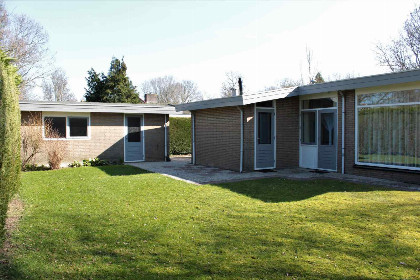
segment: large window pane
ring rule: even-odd
[[[88,118],[84,117],[73,117],[69,118],[70,133],[70,137],[86,137],[88,136],[87,132],[88,122]]]
[[[358,95],[357,101],[359,106],[368,105],[377,105],[405,103],[420,102],[420,89],[415,89],[413,90],[400,91],[390,92],[374,93],[364,94]]]
[[[405,105],[401,106],[370,107],[358,109],[358,162],[363,163],[383,164],[395,166],[420,167],[420,105]]]
[[[127,117],[127,121],[128,137],[128,142],[141,142],[141,118],[139,117]]]
[[[302,144],[312,144],[312,145],[316,144],[316,139],[315,141],[316,133],[316,113],[314,112],[302,112],[302,127],[301,131],[302,137],[301,135],[302,140]]]
[[[272,128],[271,121],[271,113],[265,112],[259,112],[258,115],[258,144],[271,144],[271,126]]]
[[[66,138],[66,118],[64,117],[45,117],[44,120],[45,132],[45,136],[48,138]]]
[[[334,139],[335,131],[334,132],[335,125],[334,121],[335,123],[334,113],[321,113],[321,141],[320,145],[334,145]]]

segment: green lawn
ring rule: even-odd
[[[10,266],[0,268],[8,279],[255,279],[420,279],[420,193],[389,190],[371,186],[332,181],[294,181],[282,179],[270,179],[214,185],[196,186],[127,166],[109,166],[99,168],[91,167],[24,173],[20,196],[25,206],[23,217],[12,237],[13,250]]]

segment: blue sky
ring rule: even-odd
[[[157,76],[172,75],[179,79],[194,80],[207,97],[218,97],[226,71],[242,72],[245,84],[250,91],[260,90],[284,78],[298,79],[302,75],[307,78],[305,47],[312,49],[314,66],[325,76],[352,74],[365,75],[387,72],[386,68],[377,66],[374,50],[376,42],[387,40],[397,35],[405,19],[418,1],[314,1],[119,1],[62,1],[6,1],[7,8],[15,13],[25,13],[40,23],[50,35],[49,47],[55,55],[55,64],[63,68],[68,76],[71,89],[80,100],[83,96],[87,71],[91,68],[106,72],[112,57],[124,58],[128,67],[128,73],[134,84],[140,88],[143,81]]]

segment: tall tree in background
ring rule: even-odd
[[[15,15],[9,12],[5,9],[4,2],[0,0],[0,44],[7,55],[14,58],[13,64],[17,67],[19,73],[22,78],[22,82],[20,85],[21,94],[19,98],[25,100],[34,98],[31,94],[31,90],[36,86],[38,81],[47,76],[51,71],[50,66],[52,61],[52,57],[47,46],[49,38],[47,33],[41,25],[26,15]]]
[[[393,72],[420,68],[420,4],[410,14],[404,24],[403,29],[398,38],[385,45],[381,43],[377,44],[376,49],[377,59],[380,65],[388,67]]]
[[[188,80],[184,80],[180,82],[176,80],[173,76],[165,76],[163,77],[158,77],[147,81],[142,84],[142,92],[145,94],[157,94],[158,102],[162,104],[175,104],[186,103],[194,101],[202,100],[203,97],[201,92],[198,90],[198,86],[192,81]]]
[[[237,94],[239,94],[238,81],[241,77],[243,81],[243,76],[236,72],[230,71],[225,73],[225,80],[222,84],[221,91],[221,96],[224,97],[228,97],[232,96],[232,89],[236,89]],[[243,88],[243,92],[245,92],[245,88],[243,84],[242,86]]]
[[[93,68],[88,72],[86,93],[85,94],[86,101],[91,102],[121,103],[138,103],[142,102],[135,87],[127,75],[127,67],[123,59],[121,61],[114,57],[111,62],[110,68],[107,75],[103,73],[97,73]]]
[[[42,87],[44,96],[44,100],[51,101],[76,101],[74,94],[70,90],[68,86],[68,82],[66,74],[63,69],[57,68],[47,77],[49,78],[43,80]]]

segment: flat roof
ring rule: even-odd
[[[411,82],[420,81],[420,69],[406,71],[382,74],[361,77],[308,85],[296,87],[283,88],[274,90],[258,92],[239,96],[213,99],[175,105],[176,111],[189,111],[203,109],[246,105],[271,100],[304,95],[329,92],[344,90],[351,90],[370,87],[391,85]]]
[[[40,101],[19,101],[21,111],[35,111],[62,112],[90,112],[113,113],[140,114],[146,113],[155,114],[164,114],[177,115],[182,113],[176,111],[174,106],[170,105],[144,104],[116,103],[83,102],[62,102]]]

